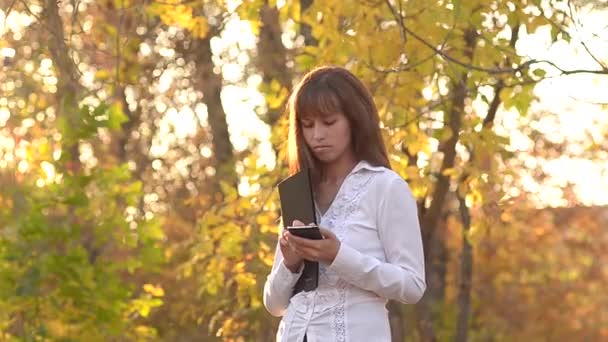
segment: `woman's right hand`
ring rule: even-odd
[[[297,273],[303,262],[303,258],[296,254],[295,249],[290,244],[287,237],[288,232],[285,228],[281,234],[279,243],[280,243],[281,252],[283,256],[283,261],[286,267],[293,273]],[[297,226],[304,225],[303,223],[295,219],[292,226]]]

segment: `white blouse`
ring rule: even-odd
[[[319,287],[315,290],[291,296],[293,288],[301,273],[292,273],[284,264],[280,248],[277,244],[273,267],[264,286],[263,302],[267,310],[274,316],[283,316],[276,337],[277,341],[302,342],[306,333],[308,342],[351,341],[390,341],[391,337],[386,302],[390,299],[413,305],[421,298],[426,288],[424,268],[424,257],[416,203],[406,182],[395,172],[383,167],[375,167],[361,160],[344,180],[331,206],[323,216],[317,211],[319,225],[334,232],[342,243],[332,265],[320,263]]]

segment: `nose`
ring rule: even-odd
[[[320,141],[324,139],[325,135],[325,130],[323,126],[324,125],[318,124],[320,123],[315,122],[313,128],[313,139],[316,140]]]

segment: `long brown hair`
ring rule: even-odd
[[[314,156],[304,140],[300,119],[312,115],[324,115],[341,112],[345,115],[350,125],[351,133],[351,141],[354,153],[358,161],[364,160],[375,166],[382,166],[390,168],[390,164],[380,130],[378,112],[370,92],[360,80],[345,68],[325,66],[313,70],[306,74],[293,90],[287,105],[289,117],[288,154],[289,171],[292,175],[305,168],[311,168],[314,176],[318,176],[321,171],[319,162]]]

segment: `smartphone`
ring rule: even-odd
[[[288,226],[287,228],[290,233],[299,237],[307,238],[308,239],[319,240],[324,239],[317,225],[304,225],[302,226]]]

